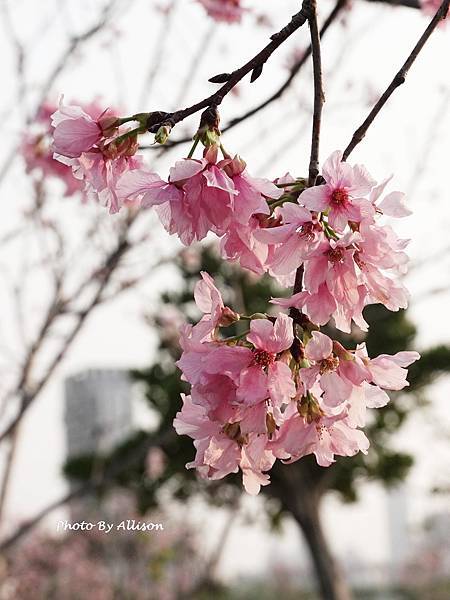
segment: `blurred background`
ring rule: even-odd
[[[450,325],[448,320],[450,269],[448,165],[450,128],[449,29],[439,28],[352,158],[365,164],[378,181],[394,173],[392,188],[407,191],[413,216],[395,225],[403,237],[410,238],[411,268],[405,282],[412,292],[409,310],[392,314],[377,306],[365,309],[371,332],[364,338],[372,355],[416,348],[423,357],[410,371],[410,386],[371,418],[368,433],[372,446],[368,455],[341,460],[324,470],[308,459],[273,469],[272,483],[257,499],[246,496],[237,477],[205,484],[183,466],[195,456],[191,439],[177,437],[171,425],[184,389],[175,366],[179,324],[198,319],[191,295],[200,269],[215,276],[228,304],[247,314],[266,310],[267,297],[281,293],[269,279],[255,277],[219,260],[214,239],[187,249],[168,236],[152,211],[110,216],[103,207],[88,202],[66,168],[52,161],[49,145],[49,118],[63,93],[66,102],[115,109],[121,114],[180,108],[206,96],[216,88],[206,80],[214,74],[231,71],[256,53],[299,7],[297,0],[246,0],[249,10],[239,24],[216,23],[197,0],[4,0],[0,3],[1,99],[0,195],[3,207],[0,229],[0,599],[244,599],[339,598],[442,600],[450,598]],[[333,10],[332,20],[322,37],[326,100],[323,125],[322,158],[346,143],[399,68],[430,19],[414,0],[387,2],[318,2],[321,24]],[[274,55],[255,84],[243,81],[220,109],[226,149],[243,156],[252,175],[274,178],[287,172],[304,177],[308,165],[312,95],[311,66],[301,59],[310,39],[304,27]],[[174,161],[188,154],[189,142],[162,149],[143,137],[145,160],[164,177]],[[86,522],[130,523],[128,529],[72,531],[60,523]],[[191,138],[199,123],[196,115],[174,128],[173,140]],[[133,530],[133,523],[153,523],[152,531]],[[236,122],[271,97],[280,95],[267,106]],[[351,341],[362,341],[361,332],[353,331]]]

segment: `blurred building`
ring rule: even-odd
[[[85,454],[98,453],[102,454],[108,452],[129,435],[132,427],[131,392],[131,381],[127,370],[105,369],[86,371],[66,379],[65,384],[65,425],[68,459]]]
[[[390,559],[389,561],[391,573],[391,579],[393,583],[397,582],[410,556],[411,546],[410,534],[408,524],[408,508],[406,487],[405,484],[400,484],[387,490],[387,506],[389,531]]]

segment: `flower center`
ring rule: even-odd
[[[344,257],[344,251],[341,247],[336,247],[335,249],[331,248],[328,252],[328,256],[330,261],[334,264],[340,262],[342,262]]]
[[[222,429],[223,433],[229,438],[234,441],[241,446],[248,443],[248,436],[241,433],[240,427],[240,423],[226,423]]]
[[[328,372],[335,371],[339,365],[339,358],[332,355],[330,355],[330,356],[322,360],[320,364],[320,373],[321,375]]]
[[[342,188],[338,188],[334,190],[333,191],[331,195],[331,204],[337,207],[337,206],[341,206],[345,205],[349,198],[348,192],[344,189]]]
[[[315,226],[313,222],[309,222],[302,225],[300,233],[300,236],[308,241],[313,241],[315,237],[315,233],[314,232]]]
[[[258,365],[262,367],[267,367],[274,363],[275,359],[275,355],[264,350],[257,349],[253,351],[253,363]]]

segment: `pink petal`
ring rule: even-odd
[[[305,189],[300,196],[299,200],[305,207],[318,212],[325,210],[329,204],[329,192],[330,190],[328,185],[320,185],[310,188]]]
[[[332,341],[329,337],[322,333],[317,331],[312,331],[312,338],[308,342],[306,346],[305,352],[308,359],[312,360],[317,362],[329,357],[332,353],[333,346]]]
[[[259,366],[251,366],[248,368],[243,370],[240,376],[237,392],[237,399],[247,405],[252,406],[261,402],[268,397],[267,376]]]
[[[412,210],[408,209],[405,203],[406,196],[403,192],[394,191],[389,194],[380,202],[379,207],[383,213],[389,216],[397,218],[406,217],[412,214]]]
[[[270,397],[275,404],[279,406],[287,402],[296,395],[296,387],[294,382],[292,379],[292,373],[288,365],[282,362],[278,361],[269,367],[268,378],[268,388]]]
[[[174,166],[170,168],[170,182],[177,182],[185,180],[190,178],[201,172],[204,168],[206,163],[205,161],[200,161],[189,159],[184,159],[176,162]]]

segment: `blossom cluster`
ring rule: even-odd
[[[239,315],[224,305],[220,292],[206,272],[194,290],[197,305],[205,314],[197,326],[185,325],[181,338],[183,352],[178,365],[191,387],[190,395],[184,397],[182,410],[177,414],[174,425],[177,432],[193,437],[197,456],[187,467],[197,469],[201,477],[218,480],[241,469],[246,492],[257,495],[261,487],[270,483],[268,473],[277,458],[287,462],[292,462],[312,453],[320,466],[330,466],[337,456],[351,456],[360,451],[367,453],[369,441],[361,430],[366,421],[366,408],[383,407],[390,399],[384,390],[400,390],[407,384],[405,368],[419,357],[416,352],[400,352],[393,356],[383,355],[369,360],[363,344],[352,352],[320,332],[313,330],[301,347],[300,357],[291,352],[294,340],[292,318],[282,313],[273,319],[257,315],[250,319],[248,331],[232,338],[222,338],[219,329],[239,320]]]
[[[242,6],[241,0],[197,0],[204,8],[209,16],[215,20],[221,22],[232,23],[236,23],[240,22],[244,13],[248,10]]]
[[[286,314],[241,316],[225,305],[211,277],[204,272],[195,289],[195,301],[204,315],[198,324],[181,326],[182,355],[177,365],[192,388],[174,422],[177,433],[192,436],[197,453],[194,461],[186,466],[195,467],[203,478],[218,479],[241,469],[246,490],[254,495],[269,482],[268,472],[277,459],[290,463],[312,453],[320,466],[329,466],[337,456],[348,456],[367,451],[369,443],[361,428],[366,424],[366,409],[384,406],[390,400],[385,390],[400,390],[408,384],[406,367],[420,357],[415,351],[369,358],[363,344],[350,351],[320,332],[320,327],[333,319],[337,328],[348,333],[354,324],[367,331],[362,309],[377,302],[394,311],[407,307],[408,294],[401,281],[409,262],[405,250],[409,240],[399,239],[384,217],[402,218],[410,214],[403,192],[384,193],[390,179],[377,183],[364,166],[347,164],[338,150],[326,160],[315,186],[308,187],[305,179],[285,175],[273,181],[250,176],[244,159],[228,154],[221,143],[217,117],[199,129],[189,156],[174,163],[166,180],[144,165],[138,151],[137,135],[146,131],[148,114],[122,118],[107,110],[94,117],[79,106],[61,105],[52,116],[55,158],[71,166],[76,179],[84,181],[85,191],[115,213],[125,206],[156,210],[164,227],[188,246],[212,233],[219,237],[222,258],[239,262],[242,267],[258,274],[269,273],[283,286],[296,288],[293,296],[272,299],[273,304],[301,312],[306,323],[302,327]],[[249,323],[248,331],[225,339],[220,330],[238,321]],[[205,146],[201,158],[192,157],[200,141]],[[122,127],[130,120],[140,123],[136,130]]]
[[[241,266],[258,274],[268,272],[287,288],[293,284],[297,270],[303,268],[303,290],[292,297],[272,300],[282,306],[300,308],[316,325],[325,325],[332,317],[339,329],[349,332],[353,320],[363,331],[368,328],[361,311],[369,304],[381,303],[394,312],[407,306],[408,294],[400,279],[406,271],[408,259],[405,249],[409,240],[399,239],[389,224],[380,222],[381,217],[403,217],[410,214],[403,193],[396,191],[383,195],[389,179],[378,184],[362,165],[350,165],[343,161],[341,152],[335,151],[323,164],[321,184],[306,189],[304,180],[287,175],[273,182],[250,176],[243,160],[239,156],[231,157],[216,140],[206,147],[202,158],[188,158],[177,161],[170,171],[167,180],[143,165],[142,157],[135,155],[138,147],[136,137],[119,132],[119,119],[107,111],[95,121],[78,106],[62,106],[53,116],[55,156],[73,167],[75,177],[84,180],[87,194],[93,195],[113,213],[126,204],[146,208],[154,207],[168,233],[177,235],[185,246],[204,239],[210,231],[220,237],[221,253],[224,259],[238,261]],[[219,161],[219,151],[224,154]]]
[[[127,126],[123,127],[121,121],[110,108],[94,114],[77,105],[65,105],[61,97],[59,108],[50,116],[53,129],[53,155],[56,160],[72,169],[73,176],[79,183],[87,197],[107,207],[112,214],[118,212],[123,203],[118,197],[116,189],[119,178],[129,170],[139,168],[142,164],[142,157],[135,156],[138,146],[136,136],[130,135]]]
[[[202,239],[211,231],[221,238],[221,252],[224,259],[239,261],[241,266],[258,274],[269,272],[283,285],[290,287],[300,266],[304,269],[303,290],[290,298],[273,300],[282,306],[302,309],[315,324],[324,325],[333,317],[338,328],[349,333],[352,320],[364,331],[368,328],[361,313],[366,305],[380,302],[393,311],[407,307],[408,295],[399,278],[406,272],[408,260],[405,250],[408,240],[399,239],[389,224],[379,222],[382,216],[403,217],[410,214],[403,193],[395,191],[383,196],[389,178],[378,185],[362,165],[351,166],[344,162],[338,150],[323,164],[323,184],[305,189],[304,183],[288,175],[274,182],[250,177],[243,159],[226,157],[218,162],[216,145],[206,149],[203,159],[185,159],[175,163],[166,182],[150,170],[138,169],[127,173],[118,180],[117,193],[123,203],[138,203],[145,208],[155,206],[162,222],[169,233],[174,234],[186,245]]]

